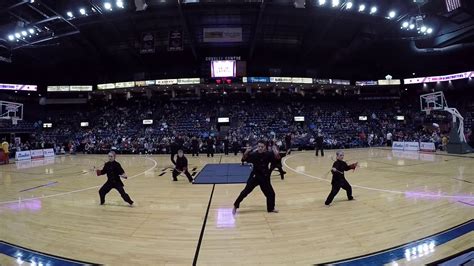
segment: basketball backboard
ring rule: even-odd
[[[435,93],[431,93],[420,95],[420,110],[427,113],[428,115],[431,111],[440,110],[444,110],[445,107],[447,107],[447,103],[444,96],[443,92],[433,92]]]
[[[20,120],[23,120],[23,104],[19,103],[3,101],[0,101],[0,119],[12,120],[12,121],[16,122]]]

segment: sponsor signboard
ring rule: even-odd
[[[420,149],[421,151],[434,152],[436,151],[435,144],[431,142],[420,142]]]
[[[20,152],[16,152],[15,156],[17,161],[28,160],[32,159],[31,158],[31,151],[18,151]]]
[[[395,150],[404,150],[404,142],[402,142],[394,141],[392,144],[392,149]]]
[[[46,157],[54,157],[55,155],[54,151],[51,147],[50,149],[43,149],[43,156]]]
[[[31,150],[31,159],[36,159],[43,158],[44,156],[43,150],[41,149],[39,150]]]

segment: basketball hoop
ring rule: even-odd
[[[11,119],[13,124],[16,125],[18,121],[23,119],[23,104],[19,103],[3,101],[0,101],[0,119],[10,120]]]
[[[432,110],[432,108],[427,108],[425,109],[426,115],[428,115],[429,116]]]

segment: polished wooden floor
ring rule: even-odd
[[[380,149],[346,149],[346,160],[350,162],[359,161],[361,167],[345,175],[353,187],[355,201],[347,201],[344,191],[340,191],[331,207],[324,206],[324,201],[330,190],[330,169],[335,151],[327,151],[325,157],[315,157],[313,152],[295,152],[285,158],[284,163],[287,176],[282,182],[275,171],[272,178],[277,197],[278,214],[266,213],[264,196],[258,188],[245,200],[235,218],[231,213],[233,202],[245,184],[221,185],[208,185],[192,185],[181,175],[178,182],[172,182],[170,170],[163,168],[172,167],[168,156],[120,156],[116,157],[131,178],[125,182],[125,189],[136,203],[131,209],[114,190],[107,195],[106,205],[99,206],[98,189],[106,178],[97,176],[90,170],[93,165],[100,166],[106,160],[105,156],[91,155],[62,156],[49,161],[15,164],[0,167],[0,240],[58,256],[96,263],[114,265],[191,265],[194,259],[208,205],[213,191],[210,207],[197,261],[199,265],[244,265],[266,264],[306,265],[349,258],[393,247],[431,235],[470,220],[474,218],[474,160],[471,156],[457,157],[441,155],[395,152]],[[473,246],[474,236],[472,232],[438,247],[435,252],[416,260],[402,260],[397,263],[419,265],[443,258]],[[191,166],[200,169],[207,163],[239,162],[240,158],[232,155],[209,158],[201,155],[198,159],[188,156]],[[0,255],[0,265],[16,265],[14,259]]]

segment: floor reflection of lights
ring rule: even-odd
[[[232,213],[232,208],[218,208],[217,210],[217,214],[216,227],[219,228],[234,228],[235,226],[235,219],[233,214]]]
[[[408,261],[412,261],[435,252],[435,241],[431,240],[432,241],[426,241],[414,247],[405,249],[404,253],[405,255],[405,259]]]
[[[44,262],[43,263],[42,258],[37,258],[32,256],[28,258],[24,258],[25,260],[22,259],[23,255],[21,252],[18,252],[18,254],[16,257],[16,262],[18,265],[22,265],[24,263],[28,264],[31,266],[47,266],[54,265],[50,262]]]
[[[27,200],[23,201],[19,200],[19,201],[14,203],[10,203],[0,206],[0,213],[3,211],[8,210],[16,212],[24,211],[28,211],[35,212],[40,211],[42,207],[42,203],[40,199],[33,199],[31,200]]]

